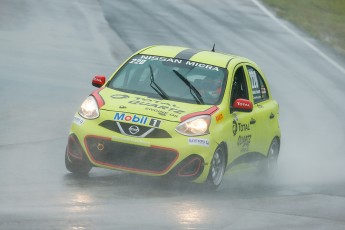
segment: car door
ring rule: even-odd
[[[229,157],[231,161],[235,159],[237,160],[233,163],[243,163],[246,154],[252,151],[251,141],[253,137],[252,132],[252,126],[251,122],[253,117],[253,113],[249,112],[233,111],[232,106],[234,104],[235,100],[240,98],[250,100],[248,85],[249,87],[248,80],[245,73],[245,66],[241,64],[236,67],[234,73],[231,91],[230,99],[230,113],[232,121],[232,125],[230,147],[230,152]]]
[[[262,73],[259,69],[249,65],[246,65],[246,70],[250,80],[251,90],[252,95],[254,104],[253,109],[255,116],[254,120],[251,121],[256,124],[253,130],[255,137],[252,141],[252,144],[255,151],[263,154],[267,154],[268,149],[272,140],[274,136],[274,131],[276,127],[278,116],[278,105],[275,101],[271,99],[270,95],[270,91],[267,83]]]

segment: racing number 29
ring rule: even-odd
[[[133,59],[128,63],[133,64],[140,64],[140,65],[145,63],[146,61],[147,60],[139,59]]]

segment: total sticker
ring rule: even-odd
[[[189,138],[188,141],[189,144],[192,145],[198,145],[202,146],[209,147],[209,141],[208,139],[196,138]]]

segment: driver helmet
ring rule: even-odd
[[[222,80],[221,82],[221,77],[217,76],[206,76],[203,81],[204,90],[207,95],[213,98],[218,98],[221,92],[221,86]]]

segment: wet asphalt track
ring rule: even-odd
[[[221,0],[217,1],[195,0],[182,1],[138,0],[117,1],[103,0],[54,0],[50,1],[28,0],[1,0],[0,5],[0,130],[0,229],[341,229],[345,229],[345,155],[343,145],[345,135],[344,106],[343,102],[345,82],[344,59],[340,57],[283,21],[279,21],[263,10],[260,3],[250,0]],[[275,98],[279,101],[281,110],[282,148],[277,178],[275,184],[265,185],[249,174],[227,175],[223,184],[216,192],[206,192],[194,185],[165,184],[155,178],[148,178],[93,168],[88,178],[77,178],[67,172],[64,166],[64,153],[69,127],[75,111],[86,96],[94,89],[89,82],[95,74],[110,75],[120,62],[133,51],[152,44],[180,45],[200,49],[211,49],[214,42],[219,51],[245,56],[256,61],[267,75]]]

